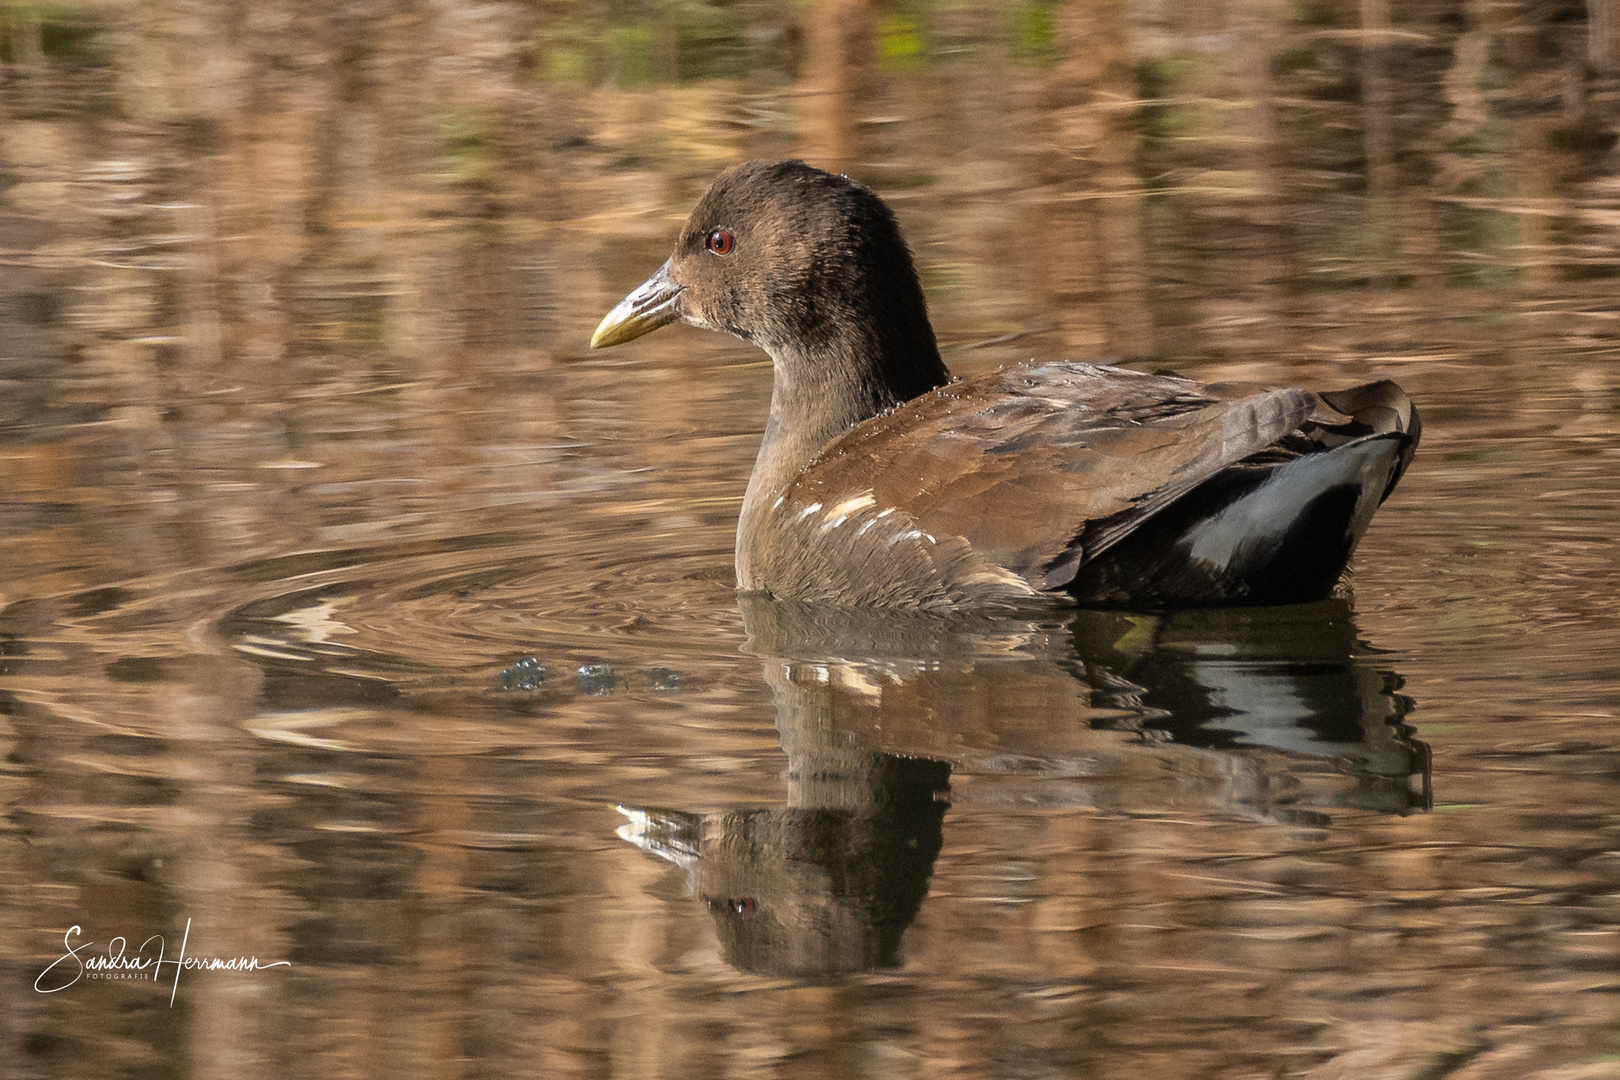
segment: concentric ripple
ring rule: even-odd
[[[237,568],[234,573],[285,587],[232,607],[215,624],[224,644],[261,664],[316,664],[324,669],[405,684],[428,684],[449,677],[457,679],[532,655],[553,671],[593,662],[679,670],[699,661],[735,656],[742,634],[734,599],[729,525],[689,523],[677,533],[642,533],[634,521],[602,521],[600,529],[546,534],[482,534],[440,541],[298,556]]]

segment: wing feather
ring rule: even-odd
[[[867,514],[896,511],[878,533],[902,536],[915,529],[928,538],[935,570],[949,569],[963,587],[997,587],[1019,594],[1062,587],[1086,561],[1117,543],[1156,513],[1217,472],[1288,435],[1309,417],[1316,398],[1305,391],[1243,386],[1205,387],[1186,379],[1089,364],[1059,363],[1016,367],[952,383],[859,425],[834,442],[790,485],[779,521],[792,522],[794,507],[833,507],[856,498]],[[916,560],[924,555],[910,538],[884,549]],[[885,553],[876,547],[862,559],[869,581]]]

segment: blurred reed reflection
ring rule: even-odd
[[[1350,607],[1340,599],[1296,607],[1151,616],[1079,611],[1065,620],[861,611],[742,598],[748,652],[763,659],[787,763],[784,805],[706,813],[625,804],[619,836],[685,869],[691,893],[712,912],[726,960],[745,972],[821,976],[900,965],[900,936],[917,915],[941,849],[952,774],[1019,778],[1044,809],[1067,807],[1127,815],[1193,811],[1326,826],[1333,806],[1402,814],[1431,807],[1430,752],[1403,721],[1412,706],[1394,672],[1381,668],[1358,640]]]

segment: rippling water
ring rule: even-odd
[[[1592,1078],[1620,1076],[1620,320],[1614,45],[1580,9],[1327,3],[1296,11],[1094,4],[252,5],[0,5],[0,903],[3,1075],[1047,1076]],[[785,153],[847,169],[892,200],[915,248],[950,365],[963,373],[1036,356],[1114,356],[1200,375],[1326,386],[1394,376],[1423,408],[1424,446],[1333,600],[1302,607],[1168,615],[870,616],[737,600],[731,534],[770,395],[769,362],[741,344],[677,327],[607,354],[583,348],[600,314],[659,263],[706,179],[730,160]],[[176,969],[179,956],[289,962],[252,971]]]

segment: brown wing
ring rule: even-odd
[[[849,506],[865,519],[884,518],[861,533],[866,578],[872,581],[879,558],[910,559],[983,588],[1028,594],[1066,584],[1080,563],[1113,545],[1157,511],[1218,471],[1285,436],[1308,417],[1316,399],[1305,391],[1247,387],[1202,387],[1190,380],[1085,364],[1060,363],[1018,367],[950,384],[859,425],[835,442],[788,488],[778,521],[803,521],[824,533],[836,521],[832,509]],[[929,550],[914,552],[919,533]]]

